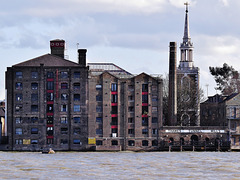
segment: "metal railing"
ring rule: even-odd
[[[230,150],[231,141],[218,141],[214,140],[212,141],[172,141],[161,141],[160,144],[160,150],[179,151],[184,151],[182,150],[190,151],[188,150],[197,151],[225,151]]]

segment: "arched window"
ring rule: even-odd
[[[148,141],[147,140],[143,140],[142,142],[142,146],[148,146]]]
[[[198,143],[198,136],[196,135],[192,135],[191,138],[191,144],[193,145],[197,145]]]
[[[112,146],[117,145],[118,145],[118,141],[116,140],[112,140]]]
[[[157,140],[153,140],[152,142],[152,146],[158,146],[158,141]]]
[[[181,137],[180,140],[180,145],[184,145],[184,138]]]
[[[185,114],[182,115],[181,120],[181,125],[184,126],[190,126],[190,119],[189,115],[185,113]]]
[[[133,140],[129,140],[128,142],[128,146],[135,146],[135,141]]]

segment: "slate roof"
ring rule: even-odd
[[[64,66],[79,66],[79,64],[62,58],[55,55],[50,54],[46,54],[23,62],[13,65],[13,67],[32,66],[40,66],[42,63],[45,66],[57,66],[55,67]]]
[[[233,94],[226,96],[221,95],[217,94],[213,96],[209,96],[207,100],[204,102],[202,103],[222,103],[226,101],[230,100],[239,94],[240,93],[233,93]]]
[[[121,78],[129,78],[133,77],[133,75],[127,71],[112,63],[89,63],[87,64],[89,67],[90,72],[91,70],[91,74],[96,75],[100,75],[104,73],[105,72],[106,72],[116,77]]]

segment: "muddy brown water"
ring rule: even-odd
[[[138,153],[132,152],[58,152],[55,154],[43,154],[36,152],[0,152],[0,164],[1,168],[0,173],[0,179],[29,179],[33,180],[42,179],[103,179],[173,179],[240,179],[240,152],[142,152]]]

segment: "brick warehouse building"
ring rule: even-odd
[[[159,77],[154,77],[143,73],[135,76],[115,65],[111,63],[88,63],[90,71],[89,74],[89,123],[89,138],[97,140],[91,144],[94,148],[96,145],[96,150],[141,150],[145,149],[149,150],[158,148],[159,140],[159,130],[162,125],[162,79]]]
[[[9,144],[8,149],[17,150],[39,150],[46,147],[51,147],[57,150],[78,150],[86,148],[88,131],[87,126],[87,99],[88,95],[87,86],[87,78],[88,70],[86,66],[86,50],[78,50],[79,54],[79,63],[75,63],[68,60],[64,59],[65,44],[64,40],[54,40],[50,42],[51,53],[17,64],[7,68],[6,76],[7,106],[7,134],[9,138]]]

